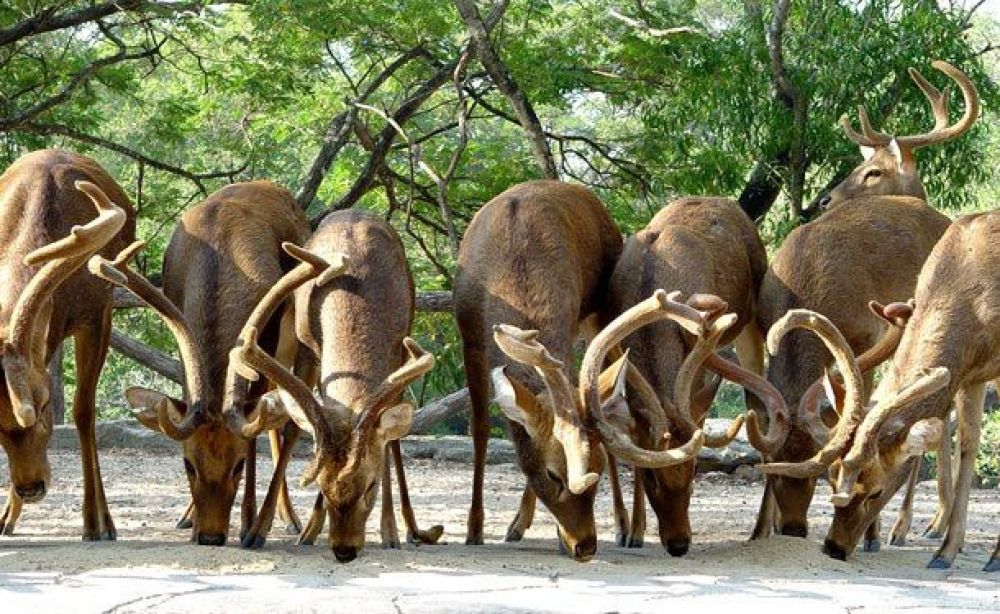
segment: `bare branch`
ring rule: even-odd
[[[681,34],[692,34],[705,36],[707,34],[696,27],[688,26],[681,26],[665,29],[655,29],[645,22],[626,16],[611,8],[608,12],[609,16],[620,21],[653,38],[665,38]]]

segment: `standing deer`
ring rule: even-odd
[[[51,381],[45,368],[66,336],[75,338],[76,389],[73,414],[80,442],[83,473],[83,540],[115,540],[116,532],[106,501],[99,467],[95,431],[97,381],[107,353],[111,330],[111,292],[108,285],[79,269],[93,253],[115,253],[134,238],[135,222],[130,201],[113,179],[92,159],[69,152],[44,149],[21,157],[0,176],[0,246],[0,278],[4,293],[0,303],[3,387],[0,393],[0,441],[9,458],[12,485],[0,521],[0,534],[12,534],[24,503],[34,503],[45,497],[51,477],[46,451],[52,432]]]
[[[807,308],[826,315],[842,333],[855,353],[871,348],[887,324],[867,311],[868,300],[874,299],[884,303],[903,300],[912,295],[920,267],[951,222],[927,205],[925,192],[917,173],[914,152],[919,148],[953,139],[970,129],[978,114],[978,94],[965,74],[941,61],[932,65],[955,81],[964,95],[965,113],[957,123],[949,125],[947,94],[937,90],[914,69],[909,73],[931,104],[936,125],[928,133],[894,138],[873,129],[863,108],[858,108],[863,132],[857,134],[845,117],[842,121],[847,136],[861,147],[866,160],[822,201],[828,213],[792,232],[775,255],[762,284],[758,321],[760,330],[767,330],[790,309]],[[795,410],[787,436],[767,451],[772,460],[794,462],[809,458],[823,445],[814,438],[811,412],[800,410],[801,399],[830,363],[830,356],[813,336],[797,330],[785,337],[770,362],[768,378]],[[767,537],[773,527],[784,535],[807,535],[807,511],[815,486],[815,479],[775,475],[768,479],[753,538]],[[872,525],[865,547],[878,549],[878,526]],[[871,374],[866,374],[866,390],[871,390]]]
[[[754,325],[758,288],[767,266],[766,253],[752,222],[734,201],[721,198],[687,198],[675,201],[661,210],[644,229],[628,239],[610,280],[610,313],[617,316],[649,294],[654,288],[673,288],[690,295],[706,293],[720,297],[737,316],[736,322],[719,341],[721,346],[735,342],[741,364],[757,374],[763,370],[763,340]],[[659,321],[626,338],[622,346],[629,350],[629,359],[656,398],[651,402],[666,409],[672,441],[687,442],[694,431],[702,427],[719,383],[718,377],[691,396],[678,395],[676,383],[679,368],[692,343],[692,336],[674,321]],[[658,519],[661,542],[673,557],[687,553],[691,537],[688,512],[696,463],[692,462],[642,471],[636,483],[637,499],[627,545],[641,547],[644,533],[642,490],[648,497]],[[726,446],[742,425],[742,418],[735,421],[727,435],[706,439],[706,446]],[[777,421],[787,422],[787,412],[779,405],[769,404],[776,411],[771,420],[772,428],[779,428]],[[640,445],[650,446],[652,433],[646,424],[637,431]],[[744,372],[741,382],[759,389],[768,384],[760,378],[747,379]],[[618,517],[619,535],[629,532],[627,517]],[[629,404],[642,403],[643,394]],[[762,397],[773,399],[777,395],[761,393]]]
[[[1000,256],[995,248],[1000,237],[1000,212],[964,216],[952,224],[923,265],[917,284],[914,310],[889,370],[874,394],[877,404],[866,412],[860,401],[860,385],[856,378],[846,378],[847,395],[855,401],[847,402],[827,444],[809,461],[763,466],[768,473],[809,478],[830,470],[833,486],[834,517],[823,550],[832,557],[844,560],[854,549],[861,533],[901,486],[922,453],[947,434],[946,428],[951,400],[955,398],[961,454],[955,482],[954,500],[943,521],[947,529],[944,541],[928,567],[949,568],[964,541],[969,492],[974,477],[976,452],[979,444],[986,382],[1000,376],[1000,358],[996,352],[1000,339]],[[997,569],[996,553],[986,569]]]
[[[689,461],[701,446],[701,430],[677,450],[659,450],[662,438],[646,450],[637,446],[616,420],[621,417],[624,360],[619,361],[600,376],[605,354],[635,327],[666,317],[682,320],[687,328],[710,342],[718,338],[707,334],[719,313],[696,310],[661,293],[641,305],[641,309],[623,314],[594,338],[585,354],[577,395],[572,391],[572,348],[582,322],[603,312],[608,279],[621,248],[621,237],[602,204],[593,194],[581,187],[554,181],[534,181],[516,185],[490,201],[476,214],[462,241],[454,293],[456,316],[463,339],[465,364],[473,407],[471,424],[475,457],[472,503],[468,523],[467,544],[483,544],[483,487],[486,445],[489,435],[488,405],[490,376],[502,411],[506,416],[519,463],[528,480],[517,514],[507,532],[507,541],[519,540],[532,522],[537,496],[557,519],[560,546],[579,561],[593,557],[597,543],[593,512],[596,483],[604,467],[606,451],[641,467],[665,466]],[[662,424],[652,413],[646,421]],[[690,386],[694,370],[685,379]]]
[[[303,243],[309,235],[308,221],[287,190],[266,180],[227,185],[184,213],[164,256],[162,293],[125,265],[135,251],[126,251],[113,263],[95,260],[94,273],[132,291],[161,315],[177,339],[184,366],[184,399],[176,399],[156,391],[135,387],[125,391],[140,423],[181,443],[184,469],[190,486],[193,507],[192,540],[203,545],[223,545],[227,541],[230,514],[242,475],[246,473],[240,533],[244,546],[260,547],[269,528],[273,510],[265,507],[259,519],[256,515],[255,486],[256,433],[234,431],[222,417],[230,349],[237,344],[239,333],[255,305],[291,265],[280,251],[283,241]],[[266,391],[262,382],[253,387],[239,386],[240,394],[233,398],[234,412],[254,411],[254,403]],[[258,323],[264,348],[273,353],[279,348],[279,317],[273,321]],[[276,459],[281,469],[277,484],[283,485],[283,469],[299,432],[289,428],[285,457]],[[285,492],[281,502],[282,512],[292,524],[298,524]],[[292,335],[289,318],[284,335]],[[282,358],[288,364],[294,359],[294,354]]]
[[[280,387],[278,393],[269,393],[258,405],[259,420],[266,415],[291,417],[298,426],[314,435],[314,456],[303,477],[304,485],[315,481],[320,489],[313,512],[300,538],[300,543],[312,544],[329,517],[329,544],[339,562],[355,560],[365,541],[365,524],[372,510],[381,477],[382,503],[381,533],[383,546],[399,548],[386,449],[391,450],[396,470],[402,507],[410,541],[435,544],[444,530],[439,524],[427,530],[418,529],[409,498],[398,440],[409,431],[414,407],[401,399],[406,387],[432,368],[435,360],[408,337],[414,316],[415,290],[400,237],[386,222],[366,212],[352,210],[328,214],[307,244],[307,251],[285,246],[301,263],[269,291],[240,334],[242,344],[233,351],[233,368],[252,379],[260,373]],[[304,372],[314,374],[303,379],[291,374],[257,345],[258,331],[267,317],[294,291],[296,336],[313,366]],[[246,422],[238,411],[229,416],[239,426]],[[312,392],[318,361],[318,396]]]

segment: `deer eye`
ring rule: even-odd
[[[561,494],[562,491],[565,490],[565,486],[561,477],[551,470],[546,468],[546,473],[548,478],[552,481],[557,484]]]
[[[863,178],[863,182],[867,182],[871,179],[875,179],[881,177],[882,173],[881,169],[876,168],[872,168],[867,170]]]
[[[185,472],[192,477],[196,475],[196,471],[192,463],[186,458],[183,460]]]

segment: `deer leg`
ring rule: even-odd
[[[384,460],[381,482],[382,495],[380,531],[383,548],[400,549],[400,543],[392,498],[391,484],[390,465],[391,461],[387,453]]]
[[[627,548],[642,548],[644,544],[644,539],[646,527],[646,515],[645,502],[644,483],[640,473],[641,469],[633,466],[632,471],[634,485],[633,490],[633,496],[632,519],[628,540],[626,544]]]
[[[324,497],[322,493],[318,493],[308,521],[299,536],[296,545],[313,545],[316,539],[324,526],[326,518],[324,502]]]
[[[947,426],[940,440],[937,455],[938,462],[937,473],[938,506],[934,517],[923,533],[927,538],[939,539],[944,535],[946,526],[949,522],[954,500],[955,476],[952,468],[960,463],[960,446],[955,446],[953,458],[951,444],[951,433]]]
[[[613,511],[615,523],[615,542],[617,546],[622,547],[626,545],[630,531],[629,515],[624,504],[616,461],[612,454],[606,454],[608,464],[608,471],[610,487],[612,493]]]
[[[301,532],[302,526],[291,502],[284,470],[282,470],[277,488],[277,498],[276,503],[278,518],[285,523],[286,533],[296,535]],[[289,441],[289,435],[272,429],[268,434],[271,453],[271,458],[280,460],[286,449],[290,459],[295,443],[299,440],[296,432],[294,441]],[[290,420],[283,430],[287,431],[289,425],[299,430]]]
[[[881,547],[880,539],[881,515],[879,513],[866,529],[864,539],[864,543],[863,547],[865,552],[879,552]]]
[[[105,360],[109,343],[111,326],[110,317],[110,304],[105,312],[102,327],[82,327],[75,334],[77,385],[73,408],[73,415],[80,442],[84,491],[83,510],[83,541],[116,540],[116,531],[108,507],[102,481],[98,459],[95,429],[96,409],[96,393],[99,375]]]
[[[765,483],[765,487],[755,525],[751,535],[751,540],[756,540],[769,538],[772,534],[777,524],[777,514],[776,503],[774,499],[773,492],[772,478],[768,476]]]
[[[962,399],[957,404],[959,427],[959,445],[961,449],[961,459],[958,469],[955,491],[946,535],[943,544],[927,566],[936,569],[950,568],[964,541],[967,523],[968,501],[975,470],[975,460],[981,433],[983,406],[985,398],[985,384],[977,384],[964,387],[957,396]]]
[[[536,505],[536,495],[529,485],[526,484],[523,492],[518,511],[509,526],[505,536],[505,541],[510,542],[520,541],[532,523]]]
[[[13,535],[16,523],[22,510],[23,502],[16,492],[12,484],[9,490],[8,497],[2,515],[0,515],[0,535],[8,536]]]
[[[286,424],[284,441],[278,452],[275,468],[269,484],[268,490],[259,512],[250,529],[241,539],[242,548],[257,549],[263,546],[272,527],[275,514],[278,507],[282,486],[284,486],[287,467],[292,455],[292,451],[301,431],[290,421]]]
[[[245,540],[256,520],[257,516],[256,493],[256,437],[246,442],[247,449],[245,465],[244,490],[241,508],[241,518],[240,539],[241,543]]]
[[[436,544],[443,533],[443,525],[435,525],[426,530],[419,529],[412,506],[410,501],[399,440],[394,440],[389,443],[396,472],[402,514],[407,528],[407,542],[413,544]]]
[[[295,331],[295,313],[291,305],[287,305],[282,314],[278,344],[274,354],[276,361],[289,368],[294,368],[294,372],[311,387],[315,385],[315,364],[305,356],[299,361],[300,346]],[[286,533],[295,535],[301,532],[302,524],[295,511],[288,491],[287,478],[283,469],[278,486],[277,503],[278,517],[285,523]],[[289,420],[281,432],[274,430],[268,432],[272,459],[280,459],[286,447],[290,457],[301,432],[293,421]],[[289,436],[294,436],[293,440],[289,442]]]
[[[488,409],[489,387],[484,354],[482,350],[466,344],[464,356],[471,401],[471,413],[470,428],[473,440],[474,462],[472,497],[467,524],[466,545],[482,545],[484,541],[483,531],[484,517],[483,489],[484,483],[487,447],[490,431],[490,421]]]
[[[990,559],[984,568],[984,571],[989,572],[993,572],[1000,571],[1000,537],[998,537],[997,544],[993,553]]]
[[[176,529],[189,529],[193,528],[193,515],[195,511],[194,500],[192,498],[181,517],[176,524]]]
[[[906,492],[895,523],[890,534],[890,544],[893,546],[904,546],[908,534],[912,523],[913,511],[912,506],[917,483],[918,483],[922,459],[918,458],[914,464],[907,482]]]

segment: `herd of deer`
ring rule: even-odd
[[[916,170],[915,149],[954,138],[973,126],[979,111],[977,91],[964,73],[943,62],[934,63],[962,91],[966,110],[956,124],[949,123],[948,95],[910,71],[932,107],[936,124],[927,134],[894,137],[874,129],[860,107],[861,133],[844,120],[844,131],[863,151],[865,162],[821,201],[826,213],[791,233],[769,263],[755,226],[734,201],[721,198],[683,198],[662,209],[643,230],[624,241],[601,201],[584,188],[551,180],[516,185],[486,204],[472,220],[461,244],[453,295],[471,396],[475,467],[466,543],[483,544],[483,487],[491,396],[505,415],[527,487],[506,538],[516,542],[532,524],[537,497],[557,519],[559,544],[576,559],[587,560],[597,552],[594,506],[599,475],[609,470],[619,545],[642,547],[647,499],[656,514],[661,542],[674,557],[686,554],[692,537],[688,512],[698,449],[728,444],[745,422],[740,417],[725,434],[706,435],[702,425],[722,378],[746,388],[748,440],[763,454],[766,485],[753,538],[807,534],[807,511],[819,475],[831,481],[835,513],[823,551],[844,560],[863,536],[866,551],[879,548],[879,512],[905,482],[910,488],[890,541],[901,544],[909,530],[912,493],[923,452],[938,451],[939,510],[928,531],[945,538],[930,566],[949,567],[962,545],[987,381],[1000,375],[1000,211],[950,220],[930,207]],[[95,391],[110,339],[113,284],[129,289],[158,313],[176,338],[184,368],[184,399],[137,387],[125,392],[141,424],[181,442],[192,501],[179,527],[191,526],[197,544],[224,545],[239,483],[255,484],[255,437],[268,430],[276,469],[259,511],[253,487],[243,489],[241,543],[262,547],[276,515],[300,531],[300,543],[312,543],[329,520],[329,544],[340,562],[356,558],[380,484],[382,545],[398,547],[388,454],[392,454],[409,541],[435,543],[443,527],[419,530],[408,496],[399,441],[409,431],[414,407],[401,399],[407,386],[433,367],[434,359],[408,337],[414,315],[414,286],[399,235],[382,219],[357,210],[330,213],[314,233],[287,190],[263,180],[226,186],[184,214],[164,256],[162,291],[128,266],[143,244],[135,241],[135,216],[127,195],[94,160],[72,153],[49,149],[25,155],[0,176],[0,295],[3,391],[0,395],[0,442],[8,455],[12,484],[0,522],[0,532],[11,535],[23,505],[43,499],[51,477],[45,450],[52,433],[48,362],[66,336],[75,336],[77,383],[73,412],[82,452],[84,540],[113,540],[117,536],[103,490],[95,439]],[[302,430],[316,442],[303,482],[316,482],[320,491],[304,528],[291,507],[284,475]],[[625,509],[614,458],[633,466],[636,475],[632,514]],[[580,335],[589,340],[579,371],[574,370],[574,345]],[[958,444],[952,456],[949,423],[954,401]],[[879,386],[873,389],[873,370],[893,356]],[[986,569],[1000,570],[1000,541]],[[715,350],[732,344],[740,365]]]

